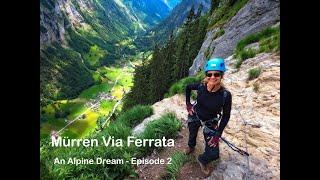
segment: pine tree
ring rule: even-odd
[[[150,62],[149,69],[150,67],[150,76],[148,85],[150,89],[148,93],[148,100],[151,104],[152,103],[156,102],[162,99],[161,92],[160,94],[161,87],[163,84],[163,79],[162,74],[161,72],[163,67],[162,65],[164,60],[162,57],[159,46],[157,45],[156,45],[153,53],[153,57]]]
[[[149,86],[148,86],[150,75],[150,70],[148,62],[147,63],[145,59],[142,60],[142,65],[137,67],[136,67],[134,76],[133,81],[134,85],[131,90],[125,98],[124,102],[123,109],[126,110],[138,104],[140,104],[144,105],[149,104],[149,102],[147,98],[149,94]]]
[[[178,37],[177,43],[176,58],[176,64],[175,62],[174,67],[173,78],[175,82],[183,77],[184,77],[183,74],[185,67],[186,55],[186,51],[188,44],[188,37],[185,28]]]
[[[197,11],[195,18],[196,19],[200,17],[203,9],[203,6],[201,2],[200,4]]]
[[[187,19],[185,25],[186,26],[187,26],[192,22],[195,17],[194,9],[194,5],[192,5],[191,10],[190,8],[189,12],[187,16]]]
[[[234,3],[238,0],[227,0],[227,4],[229,7],[234,5]]]
[[[164,51],[164,60],[165,58],[164,65],[164,73],[166,74],[165,78],[165,82],[167,82],[167,86],[169,89],[170,85],[174,82],[173,76],[174,68],[173,64],[174,66],[176,59],[176,45],[173,34],[173,31],[171,31],[168,42],[165,47],[163,51]]]
[[[211,0],[211,5],[210,14],[212,14],[213,13],[215,9],[217,9],[220,3],[220,0]]]

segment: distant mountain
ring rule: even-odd
[[[163,0],[163,2],[167,4],[170,9],[172,9],[178,4],[182,1],[180,0]]]
[[[186,18],[192,6],[194,6],[195,13],[197,13],[201,3],[202,5],[202,9],[201,13],[202,15],[206,13],[210,8],[211,4],[210,0],[182,0],[171,12],[167,18],[166,18],[160,23],[154,27],[149,30],[145,35],[138,38],[135,43],[139,48],[152,49],[154,45],[155,42],[161,45],[165,43],[168,39],[169,36],[172,31],[176,32],[181,25],[182,25]]]
[[[138,19],[144,24],[144,28],[152,27],[168,16],[169,13],[172,8],[162,0],[124,0],[123,2]]]

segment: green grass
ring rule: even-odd
[[[89,99],[95,98],[98,94],[100,92],[107,92],[112,89],[111,88],[110,85],[106,84],[108,83],[102,83],[104,84],[95,85],[83,91],[79,96],[80,98]]]
[[[256,51],[252,49],[247,49],[249,50],[244,50],[240,51],[238,55],[239,59],[238,58],[235,64],[235,68],[238,68],[236,69],[240,68],[240,67],[244,60],[245,61],[247,59],[255,57],[256,53],[257,53]]]
[[[122,87],[128,92],[132,83],[132,74],[128,73],[126,69],[122,69],[113,67],[101,67],[94,72],[93,76],[97,84],[85,90],[80,94],[78,98],[70,100],[65,100],[55,101],[56,107],[54,109],[53,105],[48,105],[42,108],[41,109],[41,114],[42,120],[44,120],[41,124],[40,133],[42,137],[47,137],[52,130],[59,130],[69,122],[87,110],[87,107],[84,106],[86,102],[90,99],[95,98],[99,92],[107,92],[111,90],[112,84],[111,85],[107,83],[107,75],[110,81],[115,81],[116,77],[121,73],[122,73],[119,80],[112,93],[112,94],[117,96],[117,99],[119,99],[123,96]],[[88,134],[95,129],[98,116],[103,115],[107,116],[112,109],[116,103],[115,99],[114,101],[102,101],[97,113],[89,112],[85,113],[87,117],[83,120],[77,121],[65,130],[63,134],[73,138],[80,137]],[[56,112],[55,109],[64,114],[69,114],[63,118],[56,118],[55,116]],[[100,84],[96,81],[101,78],[104,83]],[[121,109],[121,105],[116,108],[119,110]],[[65,118],[69,120],[70,121],[65,122]]]
[[[114,136],[117,139],[121,139],[126,140],[128,136],[132,135],[131,134],[131,129],[132,131],[131,127],[128,126],[119,121],[117,121],[115,122],[110,124],[107,129],[108,129],[106,133],[106,135],[110,136]],[[143,120],[142,118],[141,120]]]
[[[144,139],[158,139],[156,138],[162,139],[163,137],[170,138],[174,138],[178,135],[178,131],[182,128],[182,124],[180,120],[176,118],[176,116],[175,115],[171,113],[167,113],[159,118],[159,119],[149,122],[146,126],[145,130],[139,136],[139,138]],[[137,157],[141,157],[146,155],[152,152],[156,147],[154,147],[154,142],[152,146],[152,147],[147,146],[138,148],[136,153]]]
[[[261,40],[260,46],[259,53],[264,52],[275,52],[280,50],[280,32],[276,32],[275,34],[270,37],[265,38]]]
[[[224,29],[221,29],[217,32],[216,33],[213,38],[214,39],[215,39],[221,36],[225,33]]]
[[[175,83],[169,88],[169,92],[165,94],[165,98],[171,97],[172,96],[176,94],[184,94],[185,92],[185,88],[188,84],[193,83],[201,82],[204,78],[205,76],[203,72],[202,72],[195,76],[192,76],[184,78],[179,81]]]
[[[68,159],[69,157],[82,158],[94,158],[99,157],[107,159],[121,159],[128,160],[135,155],[134,154],[137,149],[133,146],[127,146],[125,141],[123,147],[114,147],[110,146],[106,147],[102,145],[92,148],[79,147],[57,148],[53,148],[46,143],[41,143],[41,153],[40,157],[42,166],[41,170],[47,172],[46,175],[50,176],[54,179],[63,179],[85,177],[95,177],[99,179],[119,179],[123,179],[126,177],[137,177],[132,164],[126,163],[115,168],[115,165],[98,165],[94,164],[89,166],[87,165],[77,165],[79,166],[71,165],[51,165],[55,157]],[[98,133],[90,133],[86,138],[102,140],[102,136],[114,136],[114,138],[127,139],[127,136],[131,135],[131,127],[127,125],[124,121],[132,122],[131,116],[134,116],[135,121],[141,122],[146,116],[146,114],[151,115],[151,113],[145,110],[151,107],[136,107],[131,110],[126,111],[107,127]],[[69,130],[62,135],[72,137],[77,135],[78,132]],[[77,126],[82,126],[82,124],[78,124]],[[89,114],[87,118],[91,118]],[[83,124],[88,122],[84,121]],[[42,142],[47,142],[43,140]]]
[[[129,87],[133,86],[133,78],[131,74],[129,73],[124,73],[121,78],[118,82],[120,84],[123,86],[124,86],[125,90],[128,90],[129,88]]]
[[[279,33],[280,33],[280,29],[279,27],[271,28],[273,27],[269,27],[257,33],[252,34],[246,37],[237,44],[236,48],[236,52],[238,52],[244,49],[244,47],[250,44],[261,41],[262,40],[270,37]]]
[[[41,123],[40,128],[41,126],[40,131],[40,136],[43,137],[49,137],[49,136],[51,132],[51,131],[55,130],[59,130],[61,128],[65,125],[65,123],[63,119],[54,119],[56,120],[51,120],[47,122],[43,123]]]
[[[94,80],[95,84],[100,84],[102,82],[102,78],[100,73],[96,71],[94,72],[93,72],[92,76]]]
[[[98,67],[100,64],[100,60],[106,56],[107,55],[106,51],[101,49],[101,48],[96,45],[92,45],[94,46],[91,46],[89,52],[83,56],[84,60],[89,63],[90,66],[93,67]]]
[[[252,34],[244,38],[243,40],[239,41],[236,47],[235,52],[235,57],[237,58],[237,62],[235,64],[235,68],[240,68],[242,62],[249,58],[255,57],[256,54],[264,52],[275,52],[280,50],[280,30],[279,26],[277,27],[268,27],[261,31],[257,33]],[[259,48],[260,49],[256,50],[249,48],[250,49],[245,49],[246,46],[253,43],[255,43],[258,42],[259,44]]]
[[[258,92],[259,90],[259,85],[256,81],[253,85],[253,88],[254,92]]]
[[[259,76],[261,72],[261,68],[252,68],[254,69],[250,69],[248,72],[249,76],[248,75],[248,80],[252,80],[258,77]]]
[[[182,152],[174,152],[172,156],[169,158],[173,159],[171,160],[171,164],[167,164],[166,169],[168,175],[170,179],[171,179],[175,180],[179,174],[180,170],[186,162],[190,160],[188,156]]]
[[[90,110],[86,113],[86,117],[84,119],[78,120],[73,123],[69,126],[67,127],[63,133],[68,133],[69,131],[76,135],[77,136],[71,138],[78,138],[86,136],[88,134],[95,129],[96,125],[96,120],[98,119],[99,115],[96,113]]]
[[[69,103],[63,104],[61,106],[61,110],[64,111],[69,111],[70,113],[67,118],[69,119],[73,119],[80,115],[82,113],[86,110],[86,107],[84,105],[84,101],[78,100],[80,99],[76,99],[72,101],[67,102]]]
[[[115,81],[118,76],[122,73],[122,70],[119,68],[105,68],[104,72],[106,72],[106,74],[104,74],[108,77],[107,78],[113,81]]]
[[[117,120],[126,125],[130,127],[133,127],[139,123],[145,118],[151,116],[153,113],[153,108],[150,106],[146,106],[138,105],[126,111],[117,118]]]
[[[101,109],[108,110],[112,110],[112,107],[116,104],[114,103],[116,102],[112,101],[103,100],[102,102],[101,100],[100,107]]]
[[[118,76],[121,78],[119,80],[118,78],[118,83],[125,86],[125,87],[130,86],[132,86],[132,73],[130,73],[130,72],[132,68],[128,68],[106,67],[103,67],[99,68],[94,72],[92,76],[96,84],[100,84],[101,83],[109,81],[107,80],[114,81],[115,81]]]
[[[234,17],[239,10],[249,1],[247,0],[238,0],[233,6],[229,6],[225,3],[223,3],[221,7],[217,8],[213,13],[213,18],[209,26],[210,28],[211,29],[217,27],[221,27],[233,17]]]

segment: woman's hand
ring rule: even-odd
[[[209,147],[214,147],[218,146],[220,138],[219,136],[215,136],[211,137],[211,138],[208,142]]]
[[[191,103],[187,103],[187,110],[189,114],[189,115],[193,115],[194,111],[193,106]]]

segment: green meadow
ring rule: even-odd
[[[134,69],[131,67],[101,67],[91,74],[96,84],[87,89],[83,90],[77,98],[73,99],[56,101],[51,104],[41,108],[41,112],[40,133],[41,137],[48,137],[53,130],[58,131],[76,118],[79,118],[63,130],[60,135],[69,137],[70,138],[80,138],[86,136],[96,129],[97,125],[97,119],[101,116],[107,117],[117,102],[117,101],[121,100],[125,93],[129,91],[133,85],[133,80],[132,80]],[[104,93],[113,96],[113,99],[104,100],[97,100],[100,102],[94,110],[88,108],[95,103],[87,104],[98,98],[99,93]],[[116,109],[121,110],[121,103]]]

